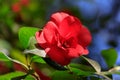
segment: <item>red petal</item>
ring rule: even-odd
[[[36,39],[38,43],[38,47],[40,47],[41,49],[41,47],[45,49],[45,47],[46,49],[49,45],[45,39],[44,34],[43,36],[43,32],[39,31],[37,32],[36,33]]]
[[[51,19],[54,23],[55,22],[56,25],[59,25],[64,18],[70,15],[67,14],[62,12],[56,12],[58,13],[54,13],[51,17]]]
[[[47,42],[51,44],[55,42],[57,40],[55,40],[57,32],[57,28],[56,30],[57,26],[51,21],[49,21],[44,28],[43,31],[45,38],[46,41],[47,39]]]
[[[77,18],[70,16],[69,16],[65,18],[61,23],[59,27],[59,34],[63,37],[67,39],[71,37],[76,36],[80,30],[81,26],[82,26],[80,22]]]
[[[50,47],[53,43],[54,45],[56,41],[55,37],[56,39],[56,31],[57,33],[56,25],[51,21],[49,21],[46,25],[42,31],[41,33],[41,31],[37,32],[36,33],[36,38],[38,43],[41,47],[45,49],[45,48]]]
[[[82,54],[83,55],[87,55],[89,52],[87,48],[85,48]]]
[[[78,45],[77,44],[76,48],[68,48],[69,52],[68,55],[70,58],[74,58],[78,57],[82,55],[84,50],[82,46]]]
[[[86,47],[91,43],[92,39],[91,35],[89,31],[86,27],[83,26],[81,29],[79,34],[78,37],[79,44],[83,46],[85,48]]]
[[[36,38],[38,43],[46,43],[46,41],[44,37],[43,32],[39,31],[37,32],[36,33]]]
[[[57,47],[53,47],[49,49],[51,50],[47,53],[50,58],[57,63],[62,65],[66,65],[69,64],[70,60],[71,59],[66,58],[68,57],[66,51],[64,51],[64,50]]]

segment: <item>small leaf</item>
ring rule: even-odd
[[[117,67],[114,67],[107,71],[99,72],[101,73],[95,73],[98,74],[106,75],[119,74],[120,76],[120,66],[115,66]]]
[[[119,72],[120,74],[120,66],[117,66],[109,70],[109,72]]]
[[[33,37],[34,36],[30,37],[29,42],[29,49],[32,49],[36,48],[35,44],[37,43],[35,36]]]
[[[28,48],[29,44],[30,37],[35,36],[35,31],[36,33],[39,29],[38,28],[28,27],[22,27],[21,29],[20,27],[19,34],[19,39],[21,44],[24,48]]]
[[[97,72],[101,72],[101,68],[99,64],[99,63],[94,60],[84,57],[83,58],[91,64],[96,71]]]
[[[29,53],[37,55],[41,57],[46,57],[46,54],[44,50],[39,49],[35,48],[37,49],[27,50],[26,50],[23,52],[28,54]]]
[[[31,62],[43,63],[47,63],[43,60],[44,59],[40,57],[35,55],[35,56],[32,57]]]
[[[102,55],[107,64],[109,68],[113,67],[117,59],[117,53],[115,49],[111,48],[111,49],[104,50],[102,51]]]

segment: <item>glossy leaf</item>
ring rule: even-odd
[[[102,51],[102,55],[107,64],[109,68],[113,67],[117,59],[117,53],[115,49],[111,48],[111,49],[104,50]]]
[[[39,29],[38,28],[28,27],[22,27],[21,29],[20,27],[19,34],[19,38],[20,42],[23,47],[24,48],[28,48],[29,44],[29,41],[31,37],[35,35],[35,31],[36,33]]]
[[[83,57],[86,61],[90,63],[91,66],[92,64],[92,66],[96,71],[97,72],[101,72],[101,68],[99,64],[99,63],[94,60],[84,57]]]

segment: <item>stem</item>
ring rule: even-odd
[[[30,63],[29,65],[28,55],[27,54],[25,55],[28,68],[29,70],[30,68]]]
[[[32,75],[38,80],[41,80],[38,74],[36,72]]]
[[[70,65],[65,66],[67,67],[67,69],[71,72],[69,73],[73,73],[71,69]]]
[[[31,64],[32,62],[31,60],[30,62],[27,54],[25,55],[27,64],[28,70],[27,75],[31,74],[32,75],[38,80],[42,80],[38,77],[40,76],[35,72],[32,72],[33,68],[32,70]]]

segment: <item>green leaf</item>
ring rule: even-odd
[[[11,58],[20,62],[27,65],[28,63],[26,59],[26,56],[20,51],[16,49],[12,49],[10,54]]]
[[[32,57],[31,62],[43,63],[47,63],[43,60],[44,59],[40,57],[35,55],[35,56]]]
[[[3,61],[9,61],[17,63],[23,66],[27,69],[29,68],[24,64],[17,60],[13,59],[9,57],[5,54],[1,52],[0,53],[0,60]]]
[[[25,50],[24,53],[28,54],[29,53],[37,55],[41,57],[46,57],[46,52],[44,50],[40,49],[36,49],[38,48],[30,50]]]
[[[0,53],[0,61],[10,61],[1,51]]]
[[[120,74],[120,66],[115,66],[117,67],[114,67],[107,72],[113,73],[116,74],[114,73],[119,74]]]
[[[97,72],[101,72],[101,68],[99,64],[99,63],[94,60],[84,57],[83,58],[90,63],[90,66],[91,64],[96,71]]]
[[[26,76],[26,73],[15,71],[17,72],[12,72],[4,75],[0,75],[0,80],[22,80],[22,78],[26,78],[23,80],[35,80],[33,76],[30,75]]]
[[[94,68],[90,66],[84,65],[82,64],[72,63],[68,65],[72,68],[75,68],[85,71],[95,72]]]
[[[71,73],[67,71],[55,71],[54,73],[53,71],[52,77],[51,75],[52,80],[77,80],[77,77]]]
[[[85,76],[89,76],[94,74],[94,72],[86,71],[81,70],[76,68],[71,68],[72,72],[76,74],[76,75]]]
[[[113,67],[117,59],[117,53],[115,49],[111,48],[111,49],[104,50],[101,52],[103,57],[107,64],[109,68]]]
[[[20,27],[19,34],[19,38],[20,42],[23,47],[24,48],[28,48],[29,44],[29,41],[32,36],[35,36],[35,34],[39,29],[38,28],[28,27],[22,27],[21,29]]]

